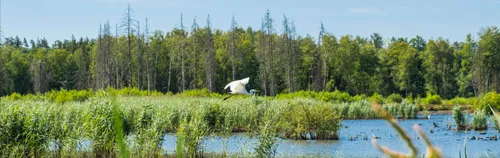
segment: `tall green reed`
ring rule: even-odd
[[[467,121],[464,114],[463,115],[462,107],[460,106],[454,106],[452,113],[453,113],[453,117],[455,121],[456,126],[456,130],[464,130],[467,126]]]
[[[474,130],[483,130],[487,129],[487,115],[485,110],[483,109],[479,110],[478,110],[473,113],[473,116],[471,125]]]

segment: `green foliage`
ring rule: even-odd
[[[356,101],[356,99],[360,99],[365,98],[361,95],[356,97],[352,97],[352,96],[345,92],[338,91],[328,92],[324,92],[304,91],[297,91],[299,92],[289,93],[285,93],[279,94],[275,97],[281,99],[303,98],[313,98],[321,100],[327,102],[337,103],[350,102]]]
[[[424,60],[422,66],[426,69],[425,80],[426,82],[425,87],[428,93],[436,94],[448,99],[457,96],[457,89],[458,85],[455,77],[457,72],[454,66],[458,62],[454,53],[453,48],[447,40],[440,38],[436,40],[430,40],[427,44],[426,49],[423,54],[423,58]]]
[[[465,129],[467,125],[467,121],[464,114],[463,115],[462,107],[460,106],[454,106],[452,113],[453,114],[453,118],[455,121],[456,126],[456,130],[463,130]]]
[[[369,99],[371,101],[373,101],[379,104],[384,104],[384,100],[383,96],[382,96],[379,94],[375,92]]]
[[[498,61],[500,60],[500,53],[499,49],[500,39],[500,29],[496,26],[489,26],[491,27],[486,27],[479,32],[479,40],[477,43],[477,47],[472,47],[477,49],[475,52],[471,53],[473,59],[471,65],[471,73],[468,74],[473,76],[472,80],[478,82],[473,86],[477,90],[479,94],[483,94],[494,91],[498,92],[500,89],[498,82],[499,76],[493,74],[498,74],[500,69],[497,69],[500,65]]]
[[[397,94],[392,94],[386,98],[388,99],[388,100],[393,103],[401,103],[403,99],[401,95]]]
[[[117,91],[115,92],[119,95],[130,96],[161,96],[164,94],[155,90],[154,91],[140,90],[135,87],[134,88],[130,88],[126,87],[126,88],[116,90],[112,88],[107,88],[106,91],[111,91],[109,90]]]
[[[428,93],[426,97],[425,99],[424,97],[423,104],[429,104],[438,105],[442,103],[441,97],[439,95],[435,94],[434,95],[429,93]]]
[[[98,97],[109,96],[108,92],[112,92],[122,96],[163,96],[163,93],[157,91],[153,91],[139,90],[136,88],[126,88],[117,90],[112,88],[109,88],[105,90],[93,91],[92,89],[84,90],[67,90],[63,89],[59,90],[52,90],[43,94],[39,93],[35,95],[31,94],[22,95],[18,93],[14,93],[6,97],[7,99],[16,100],[46,100],[57,103],[76,102],[80,102],[88,100],[89,98]]]
[[[487,106],[490,106],[497,109],[500,109],[500,94],[499,94],[495,92],[489,92],[484,95],[478,98],[477,102],[474,103],[474,108],[481,109],[485,109],[489,107]]]
[[[342,115],[344,119],[371,119],[380,118],[376,114],[371,107],[371,103],[366,100],[362,100],[355,102],[349,103],[345,103],[337,104],[335,107]],[[384,104],[382,107],[392,115],[399,118],[410,119],[415,119],[418,111],[418,107],[414,104],[404,102],[400,104],[393,103],[389,104]]]
[[[79,91],[73,90],[68,91],[63,89],[59,91],[55,90],[50,91],[45,94],[45,98],[56,103],[63,103],[71,101],[75,101],[80,102],[88,99],[89,98],[94,96],[95,95],[93,91],[91,90],[83,90]]]
[[[418,70],[419,60],[418,55],[416,49],[409,45],[408,43],[399,41],[401,42],[394,42],[390,44],[388,50],[384,52],[382,60],[386,66],[390,68],[389,71],[395,85],[397,86],[398,90],[404,91],[408,94],[412,94],[416,95],[421,93],[421,85],[418,84],[422,80],[421,74],[419,68]]]
[[[0,146],[0,152],[24,155],[56,156],[46,148],[54,139],[56,143],[56,150],[62,155],[71,155],[87,153],[98,157],[114,157],[125,151],[125,155],[135,157],[154,157],[163,155],[161,148],[162,138],[168,132],[178,134],[178,154],[185,156],[202,155],[202,141],[205,136],[214,133],[226,134],[232,132],[238,132],[247,131],[251,134],[259,134],[259,153],[266,155],[273,155],[279,136],[291,139],[303,139],[292,135],[296,133],[307,133],[311,136],[307,139],[338,139],[338,132],[342,117],[337,110],[336,104],[310,99],[274,100],[270,98],[255,99],[245,98],[235,98],[222,102],[221,98],[197,97],[192,97],[188,99],[182,96],[146,97],[138,97],[118,95],[119,90],[109,90],[94,92],[97,97],[92,97],[80,102],[69,101],[65,102],[54,102],[48,99],[31,100],[25,99],[14,100],[8,99],[0,99],[0,107],[5,110],[0,112],[0,122],[0,143],[9,145]],[[83,139],[91,140],[92,151],[79,151],[77,142]],[[120,147],[121,138],[127,138],[126,148]],[[62,92],[52,92],[51,95],[67,95]],[[115,93],[117,98],[113,103],[110,99]],[[122,134],[116,133],[122,130]]]
[[[478,110],[473,113],[473,117],[472,120],[471,125],[474,130],[483,130],[487,129],[487,114],[485,110],[486,109],[481,109],[483,110]]]
[[[404,102],[400,104],[385,104],[381,107],[391,115],[397,118],[408,119],[413,119],[417,118],[416,115],[418,111],[418,109],[416,105]]]
[[[178,139],[176,140],[179,145],[176,150],[182,150],[176,152],[178,156],[186,155],[188,157],[199,157],[203,153],[198,153],[202,148],[201,144],[203,137],[208,133],[208,127],[205,121],[202,119],[203,115],[196,114],[189,118],[185,116],[181,121],[177,133]]]
[[[15,92],[13,93],[9,96],[7,96],[8,99],[17,100],[22,99],[23,96],[20,94]]]
[[[0,96],[8,96],[15,92],[22,95],[61,89],[71,90],[102,89],[107,87],[124,88],[117,92],[121,95],[142,96],[155,96],[181,93],[187,96],[214,96],[227,92],[221,88],[234,78],[252,77],[249,85],[272,96],[281,92],[320,91],[328,91],[328,93],[317,92],[313,97],[321,100],[335,103],[356,101],[364,98],[355,96],[363,94],[369,96],[375,93],[392,98],[391,94],[405,96],[424,96],[426,91],[447,100],[456,97],[470,97],[500,90],[498,72],[498,51],[500,32],[496,25],[479,30],[479,38],[476,42],[470,33],[466,35],[463,42],[454,42],[441,38],[426,40],[419,36],[409,39],[393,37],[391,41],[384,43],[381,36],[376,33],[367,38],[353,35],[336,36],[322,29],[320,40],[316,40],[310,36],[300,37],[296,35],[296,28],[290,19],[283,21],[284,33],[278,33],[273,31],[271,14],[266,14],[262,30],[251,28],[244,29],[237,26],[228,31],[213,28],[209,25],[203,28],[196,24],[190,31],[183,29],[175,29],[165,32],[158,30],[121,35],[112,35],[109,21],[99,31],[99,36],[93,39],[78,39],[58,40],[50,47],[45,39],[34,40],[31,46],[23,46],[18,38],[11,37],[1,46],[0,61]],[[50,98],[59,103],[77,100],[85,100],[85,96],[77,94]],[[313,94],[300,94],[296,96],[308,97]],[[435,104],[439,102],[432,102],[423,104]],[[19,99],[18,95],[11,99]],[[208,17],[207,24],[211,24]]]
[[[477,98],[468,98],[460,97],[456,97],[450,100],[445,100],[444,99],[443,104],[452,105],[473,105],[476,101]]]
[[[209,89],[194,89],[192,90],[188,90],[181,92],[183,93],[176,94],[177,96],[190,97],[221,97],[223,96],[217,93],[211,93],[207,90]]]
[[[283,132],[284,137],[289,138],[306,140],[310,139],[317,140],[315,139],[324,140],[338,140],[338,135],[337,131],[339,130],[341,118],[335,107],[330,104],[324,103],[319,103],[315,101],[309,100],[302,100],[302,99],[290,103],[287,107],[285,107],[286,110],[281,118],[280,123],[282,128],[279,130]]]
[[[257,157],[273,157],[276,155],[276,151],[278,144],[278,140],[275,136],[276,132],[276,130],[271,123],[267,122],[266,122],[264,126],[259,131],[258,142],[255,148],[256,154],[257,152]]]

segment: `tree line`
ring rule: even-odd
[[[6,37],[0,47],[0,95],[8,95],[14,92],[21,93],[41,93],[54,89],[94,89],[134,87],[145,90],[169,91],[176,93],[191,89],[205,88],[212,92],[224,92],[223,87],[231,81],[251,76],[250,88],[260,89],[264,95],[274,96],[279,93],[288,93],[302,90],[323,91],[343,91],[353,94],[363,94],[370,95],[378,93],[386,96],[394,93],[414,97],[429,94],[437,94],[444,98],[451,98],[457,96],[469,97],[481,95],[486,92],[500,90],[500,31],[495,25],[479,30],[477,41],[471,34],[466,34],[464,42],[454,42],[441,38],[425,40],[420,35],[410,39],[393,37],[386,43],[380,34],[374,33],[369,37],[364,37],[348,35],[336,36],[326,30],[321,22],[319,26],[319,34],[317,40],[310,35],[302,36],[297,35],[294,21],[284,16],[283,21],[278,24],[273,20],[269,10],[263,15],[261,29],[239,27],[236,19],[233,15],[230,29],[226,31],[212,28],[209,14],[201,23],[194,17],[190,26],[186,26],[182,14],[179,20],[180,27],[167,32],[159,30],[150,31],[146,17],[143,22],[133,18],[133,10],[128,6],[121,23],[113,25],[108,21],[99,27],[99,36],[93,39],[72,37],[64,41],[57,40],[50,47],[46,39],[28,40],[17,37]],[[283,30],[276,30],[275,25],[281,25]]]

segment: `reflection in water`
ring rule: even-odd
[[[384,157],[380,152],[373,147],[371,140],[374,135],[381,138],[377,141],[382,145],[387,146],[394,150],[402,152],[409,153],[408,149],[397,133],[390,126],[385,120],[346,120],[341,122],[343,128],[341,129],[339,140],[295,140],[281,139],[277,149],[278,155],[288,156],[315,156],[330,157],[334,156],[349,157]],[[425,151],[425,143],[419,139],[417,134],[412,127],[415,124],[419,124],[435,146],[440,149],[446,157],[458,157],[459,150],[463,154],[463,150],[464,140],[467,139],[467,156],[472,157],[485,157],[487,155],[491,157],[500,157],[500,140],[488,140],[487,138],[493,136],[500,136],[500,133],[492,128],[492,124],[490,121],[488,130],[482,131],[462,131],[448,130],[448,125],[454,125],[453,120],[451,115],[434,115],[429,119],[403,120],[398,120],[398,122],[410,136],[422,155]],[[243,133],[234,133],[229,137],[227,145],[227,152],[234,153],[245,153],[254,152],[253,147],[257,142],[257,138],[251,138]],[[216,136],[207,137],[203,142],[203,152],[223,152],[223,138]],[[175,153],[176,139],[175,135],[171,134],[164,135],[162,147],[168,154]],[[82,141],[82,148],[90,147],[91,141]],[[133,136],[131,136],[128,143],[133,142]],[[469,140],[474,136],[476,140]]]
[[[295,140],[281,139],[277,149],[278,154],[290,156],[295,155],[309,156],[314,155],[352,157],[379,157],[384,156],[372,146],[371,140],[374,135],[381,138],[377,141],[382,145],[387,146],[394,150],[408,153],[409,151],[406,145],[395,131],[385,120],[346,120],[341,123],[343,127],[340,132],[340,140]],[[500,135],[497,131],[491,128],[485,131],[462,131],[448,130],[448,125],[454,125],[452,115],[442,114],[440,115],[434,115],[429,119],[403,120],[398,120],[398,122],[409,134],[421,154],[425,153],[425,143],[419,139],[417,134],[412,127],[415,124],[419,124],[435,146],[441,149],[446,157],[458,157],[459,150],[463,154],[464,139],[469,139],[473,136],[483,138],[480,140],[467,140],[467,155],[473,157],[486,156],[486,154],[496,157],[500,156],[500,141],[490,140],[484,138],[491,136]],[[253,152],[253,145],[258,141],[254,138],[251,139],[243,133],[236,133],[229,138],[227,151],[232,153]],[[209,137],[204,142],[204,152],[221,152],[223,147],[223,139],[220,137]],[[162,147],[170,153],[175,152],[175,135],[167,134]]]

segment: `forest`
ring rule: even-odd
[[[424,39],[418,35],[412,38],[393,37],[386,41],[382,34],[374,33],[368,37],[349,35],[337,36],[326,30],[322,23],[318,21],[318,35],[316,39],[310,35],[299,36],[293,20],[286,17],[280,22],[274,21],[269,10],[263,14],[261,28],[239,26],[234,15],[229,30],[212,28],[210,14],[205,20],[193,19],[189,26],[181,14],[178,20],[181,26],[169,31],[149,30],[147,18],[141,20],[133,18],[133,9],[129,6],[123,15],[121,23],[113,24],[107,21],[97,27],[99,31],[96,38],[85,37],[56,40],[53,44],[49,44],[46,39],[29,39],[17,37],[4,37],[0,47],[0,96],[10,95],[15,92],[20,94],[39,93],[61,89],[72,90],[116,88],[132,87],[145,90],[177,93],[192,89],[206,89],[211,92],[225,93],[223,87],[231,81],[251,77],[247,88],[255,88],[262,91],[262,95],[273,96],[282,93],[302,91],[341,91],[354,95],[359,94],[372,95],[376,93],[386,96],[393,94],[399,94],[405,97],[423,97],[429,94],[436,94],[444,98],[479,96],[488,92],[500,90],[500,48],[500,30],[495,26],[486,26],[477,32],[477,38],[471,33],[464,35],[464,41],[450,41],[441,37],[434,39]]]

